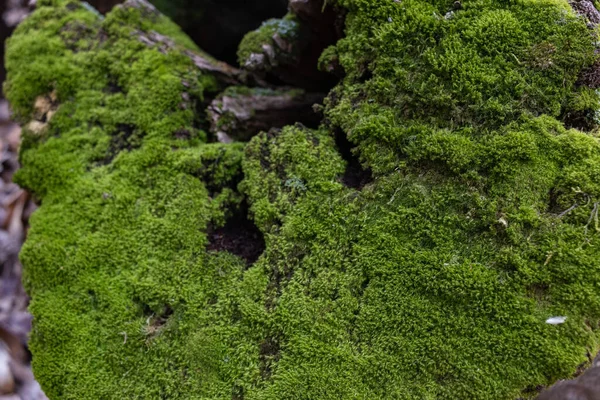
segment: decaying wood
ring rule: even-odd
[[[234,140],[241,141],[247,141],[260,131],[267,131],[272,128],[279,128],[297,122],[302,122],[308,125],[317,125],[321,117],[315,113],[312,108],[314,104],[322,101],[325,95],[321,93],[307,93],[297,90],[276,89],[278,90],[252,90],[248,93],[223,94],[215,99],[208,108],[208,113],[211,123],[211,130],[217,137],[219,141],[226,143]]]
[[[261,131],[267,131],[272,128],[279,128],[297,122],[302,122],[308,125],[317,125],[321,117],[313,111],[312,106],[324,99],[324,93],[308,93],[298,90],[291,90],[279,89],[277,90],[252,90],[248,93],[223,94],[214,100],[208,108],[208,113],[211,123],[211,130],[221,142],[240,141],[246,141],[256,134]]]
[[[261,76],[290,85],[304,88],[312,91],[329,90],[337,80],[332,74],[318,70],[318,60],[324,49],[333,44],[343,36],[344,13],[325,4],[323,0],[290,0],[289,5],[289,11],[297,16],[297,21],[292,22],[286,21],[292,24],[297,24],[294,35],[283,35],[278,32],[266,37],[260,47],[260,51],[256,51],[248,55],[245,60],[239,60],[242,67]]]
[[[182,53],[190,58],[198,68],[203,72],[212,74],[218,81],[225,85],[231,85],[244,84],[249,81],[248,73],[231,66],[223,62],[214,60],[205,55],[190,50],[186,50]],[[176,46],[175,42],[171,39],[154,31],[148,32],[137,31],[136,34],[140,41],[150,47],[155,47],[160,51],[165,53],[175,48]]]
[[[252,84],[259,86],[267,85],[260,79],[247,72],[234,67],[224,62],[213,59],[208,55],[190,50],[184,50],[182,53],[191,59],[201,72],[209,73],[224,85]],[[141,42],[150,47],[155,47],[160,51],[165,53],[177,47],[176,43],[172,39],[157,32],[153,31],[148,32],[136,31],[136,35]],[[121,6],[126,7],[133,7],[141,10],[146,15],[159,15],[160,13],[153,5],[144,0],[128,0]]]

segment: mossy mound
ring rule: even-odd
[[[17,31],[8,46],[8,97],[26,127],[19,181],[42,199],[22,255],[35,321],[31,344],[36,375],[51,399],[139,398],[200,399],[382,399],[397,398],[508,399],[534,397],[535,388],[569,376],[598,349],[600,312],[600,145],[596,133],[599,94],[577,81],[595,63],[596,32],[562,0],[465,0],[458,6],[451,0],[338,0],[338,6],[347,10],[346,37],[324,52],[320,65],[340,64],[346,75],[326,99],[322,127],[313,131],[298,124],[256,135],[247,145],[209,143],[199,105],[215,95],[219,84],[212,76],[198,72],[185,54],[186,39],[167,49],[139,42],[136,32],[176,32],[164,17],[141,13],[132,0],[102,20],[73,1],[46,1]],[[211,245],[211,234],[248,203],[251,217],[264,236],[265,250],[254,264]],[[564,325],[545,324],[552,316],[567,316]]]
[[[210,318],[206,303],[230,285],[224,282],[239,279],[245,262],[226,254],[206,254],[207,228],[221,226],[242,200],[232,188],[241,173],[242,145],[205,144],[207,134],[200,129],[195,109],[207,93],[217,90],[216,79],[200,72],[179,48],[164,53],[141,42],[137,31],[178,32],[177,28],[162,16],[131,6],[119,7],[103,20],[76,2],[45,2],[19,28],[10,42],[7,64],[11,78],[5,89],[18,117],[24,122],[32,118],[32,104],[43,105],[44,94],[56,110],[36,117],[40,120],[26,125],[20,159],[25,167],[19,172],[18,181],[42,200],[42,209],[33,219],[28,243],[20,255],[27,268],[25,284],[32,298],[31,311],[37,316],[30,349],[36,354],[35,369],[49,397],[59,399],[142,398],[189,398],[188,393],[210,393],[212,367],[194,367],[193,346],[200,348],[204,340],[195,327],[199,319]],[[183,305],[202,311],[185,313]],[[192,381],[181,368],[190,369]],[[216,358],[219,348],[210,346]]]

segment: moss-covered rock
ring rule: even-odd
[[[32,220],[28,243],[20,255],[26,267],[25,285],[32,297],[31,309],[36,318],[31,345],[37,375],[50,398],[72,399],[189,397],[189,393],[210,393],[211,381],[218,382],[218,374],[208,366],[195,367],[194,349],[209,339],[201,335],[197,324],[211,313],[205,307],[222,289],[234,287],[224,282],[240,278],[245,262],[231,255],[205,252],[208,228],[221,226],[242,200],[233,189],[241,172],[242,148],[238,145],[206,144],[206,133],[200,129],[195,106],[218,87],[216,79],[200,72],[185,52],[187,48],[175,45],[172,49],[150,47],[140,39],[139,33],[178,33],[177,27],[144,5],[132,1],[114,10],[104,21],[75,1],[45,2],[21,25],[9,42],[7,65],[11,75],[5,89],[18,118],[26,124],[18,182],[32,191],[44,204]],[[218,347],[208,346],[215,352],[205,360],[217,366],[220,358]],[[193,47],[184,36],[176,35],[182,45]],[[41,127],[34,132],[26,127]]]
[[[534,397],[535,388],[569,376],[598,349],[600,312],[600,146],[596,132],[599,94],[577,81],[595,62],[596,32],[562,0],[435,0],[339,0],[337,6],[347,9],[346,37],[325,51],[320,65],[338,63],[346,75],[325,101],[323,125],[314,131],[297,124],[257,135],[246,145],[208,143],[195,104],[216,93],[217,79],[198,71],[182,46],[190,46],[184,38],[171,47],[149,46],[135,34],[169,23],[130,5],[117,9],[103,21],[71,1],[47,1],[19,29],[8,45],[8,96],[26,128],[19,181],[42,199],[22,255],[35,321],[32,342],[35,372],[51,399],[131,398],[214,399],[387,399],[391,398],[508,399]],[[252,265],[226,251],[209,251],[210,233],[246,202],[267,247]],[[347,185],[359,162],[372,176],[367,185]],[[564,324],[546,324],[553,316],[567,316]],[[586,115],[585,124],[574,124],[572,115]]]

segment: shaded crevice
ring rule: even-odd
[[[112,94],[120,93],[124,93],[124,89],[119,85],[117,79],[113,77],[111,77],[108,82],[107,87],[103,90],[107,93]]]
[[[210,130],[215,140],[226,143],[233,141],[248,141],[254,136],[262,131],[268,132],[275,128],[280,128],[297,123],[313,128],[317,128],[321,120],[321,115],[314,110],[314,105],[323,101],[325,94],[321,93],[306,93],[302,90],[285,88],[276,89],[250,88],[230,88],[213,100],[206,111],[211,123]]]
[[[152,337],[156,336],[166,324],[171,316],[173,315],[173,310],[170,306],[165,306],[161,312],[148,318],[147,323],[144,329],[147,336]]]
[[[220,1],[208,0],[152,0],[153,4],[180,26],[187,35],[202,49],[216,58],[224,61],[232,65],[236,63],[236,54],[238,45],[246,33],[256,29],[267,19],[280,17],[287,12],[287,0],[224,0]]]
[[[240,44],[239,57],[240,66],[257,75],[276,86],[289,85],[315,92],[327,92],[337,84],[343,72],[333,53],[319,65],[319,61],[325,49],[333,45],[343,37],[343,29],[345,22],[345,14],[343,9],[328,4],[323,0],[289,0],[289,13],[285,18],[266,21],[260,28],[248,34]]]
[[[360,83],[364,83],[372,79],[373,77],[373,73],[369,67],[368,65],[364,65],[361,69],[361,73],[358,79],[359,84]]]
[[[562,207],[561,207],[559,203],[559,199],[560,197],[563,193],[555,188],[551,188],[548,194],[548,207],[547,212],[553,214],[559,214],[564,211]]]
[[[168,305],[163,305],[160,309],[159,313],[148,304],[142,301],[140,298],[136,297],[135,302],[139,304],[141,311],[142,315],[145,317],[151,318],[155,317],[159,319],[168,319],[173,313],[173,309]],[[95,291],[89,291],[89,295],[95,295]]]
[[[241,170],[236,172],[231,178],[224,182],[219,180],[214,180],[215,170],[217,167],[215,160],[209,160],[205,165],[202,171],[194,175],[203,182],[208,192],[210,198],[215,198],[226,189],[230,189],[234,192],[238,192],[237,187],[244,177]]]
[[[194,115],[193,128],[197,129],[206,133],[208,142],[217,142],[216,138],[211,131],[211,123],[208,116],[206,112],[207,108],[216,97],[217,97],[218,93],[204,93],[205,97],[201,99],[194,97]]]
[[[281,267],[273,266],[270,271],[269,282],[266,291],[265,307],[269,312],[274,310],[277,304],[278,300],[281,296],[286,283],[291,282],[296,270],[295,265],[300,265],[306,255],[305,251],[295,245],[294,248],[289,251],[290,257],[296,260],[294,263],[290,262],[287,263]]]
[[[191,139],[193,135],[191,131],[188,129],[182,128],[173,132],[173,138],[177,139],[178,140],[189,140]]]
[[[232,400],[244,400],[244,388],[240,386],[234,385],[234,387],[232,389]]]
[[[146,303],[136,299],[136,301],[139,305],[141,310],[142,316],[146,319],[145,323],[142,327],[142,332],[147,339],[150,340],[158,336],[171,317],[175,313],[172,307],[168,305],[162,306],[158,312]]]
[[[598,125],[596,118],[596,111],[591,109],[587,109],[583,110],[573,110],[563,111],[563,113],[560,117],[564,124],[567,129],[575,129],[579,130],[583,132],[590,132],[594,130]]]
[[[267,290],[268,295],[265,304],[265,306],[268,311],[272,311],[274,309],[278,299],[282,293],[282,283],[286,277],[288,281],[293,275],[293,271],[294,270],[290,269],[286,272],[281,272],[275,267],[271,272],[271,274]]]
[[[370,284],[371,279],[367,277],[361,284],[358,294],[358,298],[359,296],[361,298],[366,290]]]
[[[102,163],[104,165],[109,165],[121,151],[130,151],[139,148],[141,145],[141,135],[136,134],[136,128],[134,125],[126,124],[118,124],[117,126],[116,133],[112,135],[107,153]]]
[[[269,380],[271,378],[275,364],[280,360],[281,356],[281,347],[279,341],[279,339],[274,336],[269,336],[264,339],[260,345],[259,356],[259,369],[261,377],[265,380]]]
[[[170,306],[166,305],[167,306],[164,306],[160,313],[154,316],[155,320],[153,321],[155,326],[159,327],[165,324],[171,315],[172,316],[174,311]]]
[[[341,156],[346,162],[346,169],[341,178],[341,182],[347,187],[360,190],[366,185],[373,181],[372,171],[368,168],[364,168],[360,162],[359,158],[355,154],[355,147],[348,139],[346,134],[340,129],[335,130],[335,142]]]
[[[248,216],[248,205],[243,203],[239,210],[231,217],[227,221],[224,226],[216,229],[209,228],[207,232],[209,243],[207,250],[216,252],[225,251],[233,254],[245,260],[247,265],[252,265],[260,256],[264,251],[266,246],[263,235],[253,222]]]

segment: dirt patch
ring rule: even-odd
[[[265,242],[262,234],[256,226],[248,217],[247,206],[244,205],[241,210],[230,218],[223,227],[208,231],[209,244],[207,250],[212,251],[226,251],[244,259],[248,265],[252,265],[258,259],[265,249]]]

